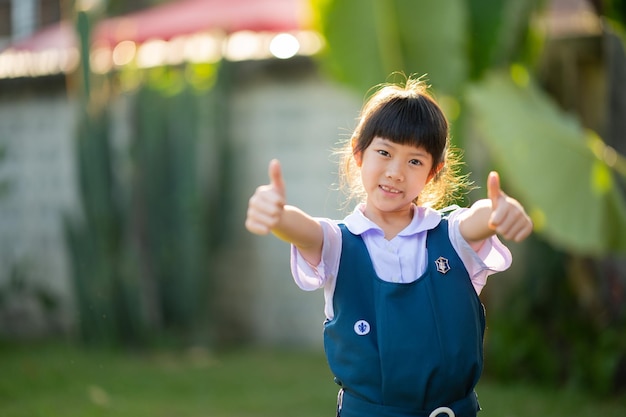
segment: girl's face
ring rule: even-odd
[[[365,150],[354,155],[356,163],[360,168],[363,186],[367,195],[366,213],[375,217],[386,214],[399,213],[405,214],[406,210],[411,210],[411,204],[421,192],[426,184],[432,177],[432,168],[433,160],[432,155],[422,148],[409,145],[401,145],[380,137],[375,137]]]

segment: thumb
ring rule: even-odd
[[[280,194],[285,195],[285,186],[284,182],[280,163],[276,158],[270,161],[268,172],[270,181],[270,185],[274,187]]]
[[[500,186],[500,181],[499,174],[495,171],[491,171],[488,177],[487,185],[488,197],[491,201],[492,205],[492,210],[497,209],[498,201],[502,193]]]

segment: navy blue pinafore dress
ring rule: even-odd
[[[437,227],[429,231],[427,236],[428,268],[419,279],[411,283],[393,283],[382,280],[376,274],[367,249],[361,237],[352,233],[341,223],[343,245],[333,302],[335,317],[324,324],[324,346],[329,365],[341,390],[342,403],[337,406],[340,417],[428,417],[433,410],[441,406],[449,407],[457,417],[475,417],[479,408],[474,389],[481,375],[483,362],[484,310],[463,264],[449,240],[447,219],[443,219]]]

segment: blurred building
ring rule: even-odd
[[[594,0],[552,0],[548,3],[545,27],[548,41],[546,45],[540,75],[546,91],[557,100],[561,108],[579,116],[583,125],[599,133],[607,143],[623,154],[626,153],[626,141],[623,133],[626,128],[626,119],[622,116],[626,110],[626,87],[623,82],[626,77],[626,58],[622,41],[616,33],[610,29],[610,23],[601,17],[603,1]]]
[[[242,214],[234,227],[232,247],[223,250],[218,268],[223,277],[217,285],[222,294],[221,330],[227,338],[240,339],[239,331],[253,332],[252,338],[263,343],[320,344],[323,301],[321,292],[312,296],[297,289],[289,274],[289,248],[274,238],[256,239],[242,228],[248,196],[266,175],[268,160],[279,157],[289,181],[290,199],[313,213],[336,217],[340,199],[328,187],[337,181],[330,151],[343,132],[352,128],[361,101],[321,78],[311,58],[321,47],[320,38],[300,21],[304,2],[296,0],[255,1],[181,0],[116,18],[104,19],[94,28],[91,59],[93,72],[104,73],[120,69],[131,60],[142,67],[226,60],[237,65],[231,104],[233,146],[241,151],[241,196],[233,210]],[[0,1],[0,46],[0,146],[5,157],[0,162],[0,183],[6,183],[6,191],[0,198],[0,335],[31,336],[70,331],[75,324],[73,292],[64,232],[64,219],[80,212],[80,203],[74,145],[78,113],[76,98],[68,93],[68,77],[78,66],[77,39],[71,24],[60,21],[59,1]],[[112,130],[122,144],[128,131],[127,97],[111,105],[116,125]]]
[[[337,168],[330,156],[335,143],[353,129],[361,99],[322,78],[312,58],[322,48],[322,40],[303,22],[305,0],[178,0],[118,17],[101,20],[94,29],[90,60],[94,73],[107,74],[122,69],[131,62],[139,68],[225,60],[235,64],[229,112],[233,116],[229,130],[233,148],[237,153],[236,168],[239,193],[232,209],[242,219],[230,226],[232,239],[219,255],[218,312],[224,338],[238,339],[242,331],[263,344],[283,343],[320,346],[323,299],[322,293],[308,294],[297,289],[290,277],[288,247],[277,239],[254,237],[242,228],[248,198],[256,186],[266,180],[267,163],[272,157],[282,159],[290,201],[316,215],[340,218],[340,197],[335,190]],[[76,35],[72,24],[63,20],[58,0],[0,0],[0,269],[0,335],[30,336],[69,330],[75,325],[74,298],[64,234],[64,218],[81,212],[74,147],[78,114],[76,97],[68,93],[68,74],[74,74],[79,64]],[[614,125],[603,127],[605,110],[596,104],[609,102],[605,96],[590,100],[590,94],[618,94],[597,87],[605,82],[602,52],[617,46],[602,37],[602,23],[587,0],[552,0],[548,16],[548,29],[552,41],[548,44],[542,81],[566,109],[583,114],[586,125],[607,132],[607,137],[622,137],[624,117],[612,117]],[[113,105],[115,143],[127,143],[130,120],[127,98],[119,97]],[[624,97],[616,95],[612,100],[624,104]],[[581,85],[577,90],[566,89],[571,85]],[[622,145],[609,141],[617,150]]]
[[[40,29],[61,20],[61,2],[57,0],[0,0],[0,49],[12,41],[28,37]]]
[[[3,191],[0,198],[0,325],[3,333],[18,335],[37,335],[66,330],[69,325],[69,314],[59,306],[70,300],[66,261],[63,239],[62,213],[76,207],[75,167],[71,150],[71,134],[75,119],[75,112],[65,93],[65,80],[63,74],[51,74],[47,77],[39,78],[26,76],[0,80],[0,150],[3,156],[0,162],[0,183]],[[9,45],[31,37],[40,30],[60,20],[59,0],[0,0],[0,49],[5,50]]]

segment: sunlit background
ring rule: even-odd
[[[463,149],[467,172],[477,187],[460,205],[484,197],[487,172],[499,170],[505,190],[525,204],[535,223],[535,234],[523,244],[509,244],[515,258],[512,269],[492,277],[481,297],[487,310],[484,416],[624,415],[626,380],[626,138],[626,62],[625,43],[626,1],[616,0],[237,0],[0,0],[0,351],[0,368],[24,376],[17,383],[0,383],[0,415],[93,415],[113,409],[121,415],[153,415],[164,407],[163,415],[293,415],[293,406],[276,389],[311,406],[300,416],[332,414],[334,388],[322,356],[323,294],[300,292],[289,274],[289,248],[276,238],[252,236],[243,227],[247,201],[255,187],[267,181],[267,162],[274,157],[282,161],[289,201],[315,215],[341,219],[351,208],[338,188],[336,145],[350,136],[363,101],[373,85],[399,79],[397,73],[425,75],[452,124],[452,143]],[[319,392],[296,384],[289,368],[323,385]],[[114,382],[119,372],[134,388],[148,386],[133,397]],[[134,365],[129,350],[158,358]],[[85,404],[60,395],[80,388]],[[28,401],[32,386],[38,387],[40,401]],[[163,391],[184,392],[179,403]],[[253,384],[272,376],[266,386]]]

